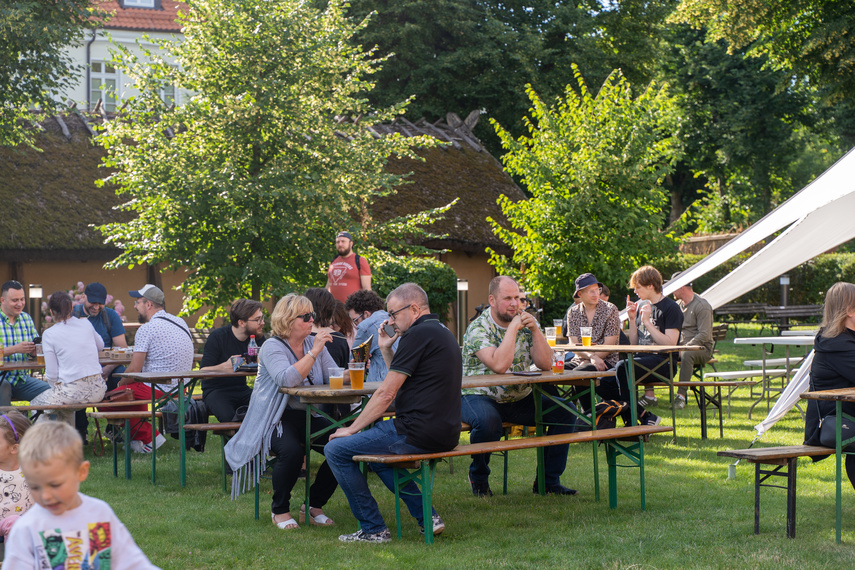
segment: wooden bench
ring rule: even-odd
[[[719,451],[718,456],[742,459],[755,464],[755,512],[754,533],[759,535],[760,505],[760,487],[767,487],[784,488],[779,485],[763,483],[772,476],[787,477],[787,511],[786,532],[788,538],[795,538],[797,460],[801,457],[811,457],[835,454],[835,449],[817,446],[796,445],[792,446]],[[774,470],[764,469],[761,465],[775,465]]]
[[[742,387],[755,385],[758,381],[720,380],[716,381],[699,381],[683,382],[677,381],[673,382],[673,386],[690,388],[695,396],[701,415],[701,439],[707,439],[707,424],[708,420],[707,411],[710,406],[718,410],[720,437],[723,438],[722,388],[728,388],[727,394],[728,416],[730,420],[730,397],[735,390]],[[664,381],[651,384],[644,385],[645,388],[669,387]],[[707,392],[708,387],[712,392]]]
[[[601,442],[605,444],[609,470],[609,498],[610,508],[617,508],[616,476],[617,472],[617,456],[621,454],[633,460],[640,468],[641,507],[645,509],[643,453],[634,453],[641,448],[640,438],[651,434],[672,432],[672,428],[664,426],[635,426],[629,427],[578,432],[556,435],[529,437],[463,445],[459,445],[450,451],[420,454],[396,455],[358,455],[353,457],[353,462],[378,463],[391,466],[394,470],[397,536],[402,537],[400,506],[400,488],[411,481],[421,486],[425,525],[429,524],[432,511],[432,488],[436,462],[447,458],[537,448],[575,443]],[[426,525],[425,544],[433,543],[433,534]],[[622,446],[621,441],[629,443]],[[414,469],[412,473],[405,470]]]
[[[762,360],[763,359],[755,360],[747,360],[743,362],[744,366],[749,367],[778,366],[786,366],[800,364],[804,359],[804,357],[791,357],[787,358],[778,358]]]
[[[793,326],[789,324],[789,318],[814,319],[822,316],[823,309],[823,305],[796,305],[794,306],[768,306],[766,309],[766,317],[767,321],[773,328],[777,328],[779,332],[787,330]]]
[[[224,448],[229,438],[233,436],[241,426],[241,422],[224,422],[220,423],[184,424],[184,431],[208,431],[221,437],[222,447],[222,484],[223,492],[227,493],[227,465]]]
[[[724,305],[714,310],[715,315],[721,317],[730,317],[728,323],[733,325],[735,333],[738,336],[737,324],[748,324],[756,322],[758,316],[765,315],[768,305],[761,303],[735,303]],[[739,316],[739,320],[732,319]]]
[[[194,350],[197,352],[201,352],[204,350],[204,346],[208,338],[214,329],[210,328],[190,328],[191,338],[194,344]]]
[[[760,379],[755,384],[761,381],[765,384],[761,393],[761,398],[750,407],[748,416],[750,420],[753,409],[762,399],[762,393],[771,392],[767,385],[769,380],[775,378],[784,378],[790,376],[795,373],[796,369],[765,369],[756,369],[752,370],[746,370],[704,373],[704,381],[729,381],[734,380]],[[730,419],[730,394],[728,394],[728,416]],[[752,385],[751,397],[755,395]]]
[[[120,425],[124,425],[125,455],[125,479],[131,479],[131,453],[130,442],[132,441],[131,436],[130,421],[133,419],[149,419],[153,416],[151,411],[138,411],[88,412],[87,416],[97,420],[104,419],[108,424]],[[113,444],[113,471],[114,477],[118,477],[117,458],[117,445]],[[159,411],[154,412],[155,417],[162,417],[162,413]],[[124,405],[132,404],[134,402],[120,402]]]

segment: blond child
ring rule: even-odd
[[[0,416],[0,536],[6,541],[15,521],[32,506],[33,502],[22,472],[20,468],[18,456],[20,439],[31,425],[28,419],[18,411],[10,411]]]
[[[56,569],[109,567],[113,570],[155,568],[136,544],[127,529],[116,516],[108,504],[79,492],[80,483],[87,479],[90,463],[83,459],[82,439],[76,430],[65,422],[49,421],[34,425],[21,440],[18,458],[35,505],[17,521],[7,542],[4,565],[10,568]]]

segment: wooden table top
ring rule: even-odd
[[[258,372],[246,372],[242,371],[232,372],[192,370],[192,371],[143,372],[128,373],[124,372],[115,375],[119,377],[132,379],[136,381],[154,383],[170,383],[174,378],[199,379],[203,380],[207,379],[240,376],[255,376]]]
[[[470,388],[511,385],[543,383],[552,383],[588,386],[592,379],[615,376],[615,370],[599,371],[566,371],[559,374],[554,374],[550,370],[544,371],[538,376],[522,376],[511,374],[498,374],[467,376],[463,377],[462,388]],[[348,386],[335,390],[330,389],[328,385],[316,385],[278,388],[280,392],[296,397],[318,399],[352,398],[373,394],[379,387],[381,382],[366,382],[361,390],[356,390]]]
[[[783,336],[749,337],[741,337],[733,339],[734,344],[751,344],[753,345],[762,344],[799,346],[808,345],[813,345],[816,337],[808,335],[801,336]]]
[[[552,347],[553,351],[604,352],[650,353],[662,353],[705,350],[705,347],[692,345],[598,345],[584,346],[580,345],[558,345]]]
[[[820,391],[804,392],[799,396],[803,399],[826,400],[836,401],[837,400],[849,402],[855,402],[855,388],[844,388],[840,389],[826,390]]]

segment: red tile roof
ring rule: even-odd
[[[184,1],[178,0],[160,0],[161,9],[141,8],[123,8],[118,0],[93,0],[93,4],[102,11],[113,14],[107,24],[102,27],[108,29],[114,29],[159,32],[180,32],[181,28],[177,20],[177,13],[179,9],[183,12],[188,12]]]

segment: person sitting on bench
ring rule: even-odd
[[[703,346],[705,351],[685,351],[680,353],[680,363],[679,382],[688,382],[692,380],[694,367],[699,364],[704,364],[711,359],[714,343],[712,331],[713,319],[713,310],[710,304],[705,299],[694,293],[691,281],[675,290],[673,294],[683,314],[683,323],[679,344],[690,346]],[[687,386],[679,386],[673,405],[674,409],[684,409],[686,404]],[[672,280],[679,276],[679,272],[672,275]]]
[[[855,284],[839,282],[833,285],[826,294],[821,327],[814,341],[814,357],[810,373],[810,392],[855,387]],[[834,400],[808,400],[805,421],[805,444],[836,448],[836,417]],[[855,455],[846,455],[845,466],[850,481],[855,489]],[[847,420],[842,427],[842,440],[855,436],[855,430]],[[855,417],[855,403],[842,402],[842,412]],[[851,444],[843,449],[851,452],[855,444]],[[828,456],[817,456],[812,459],[818,461]]]

